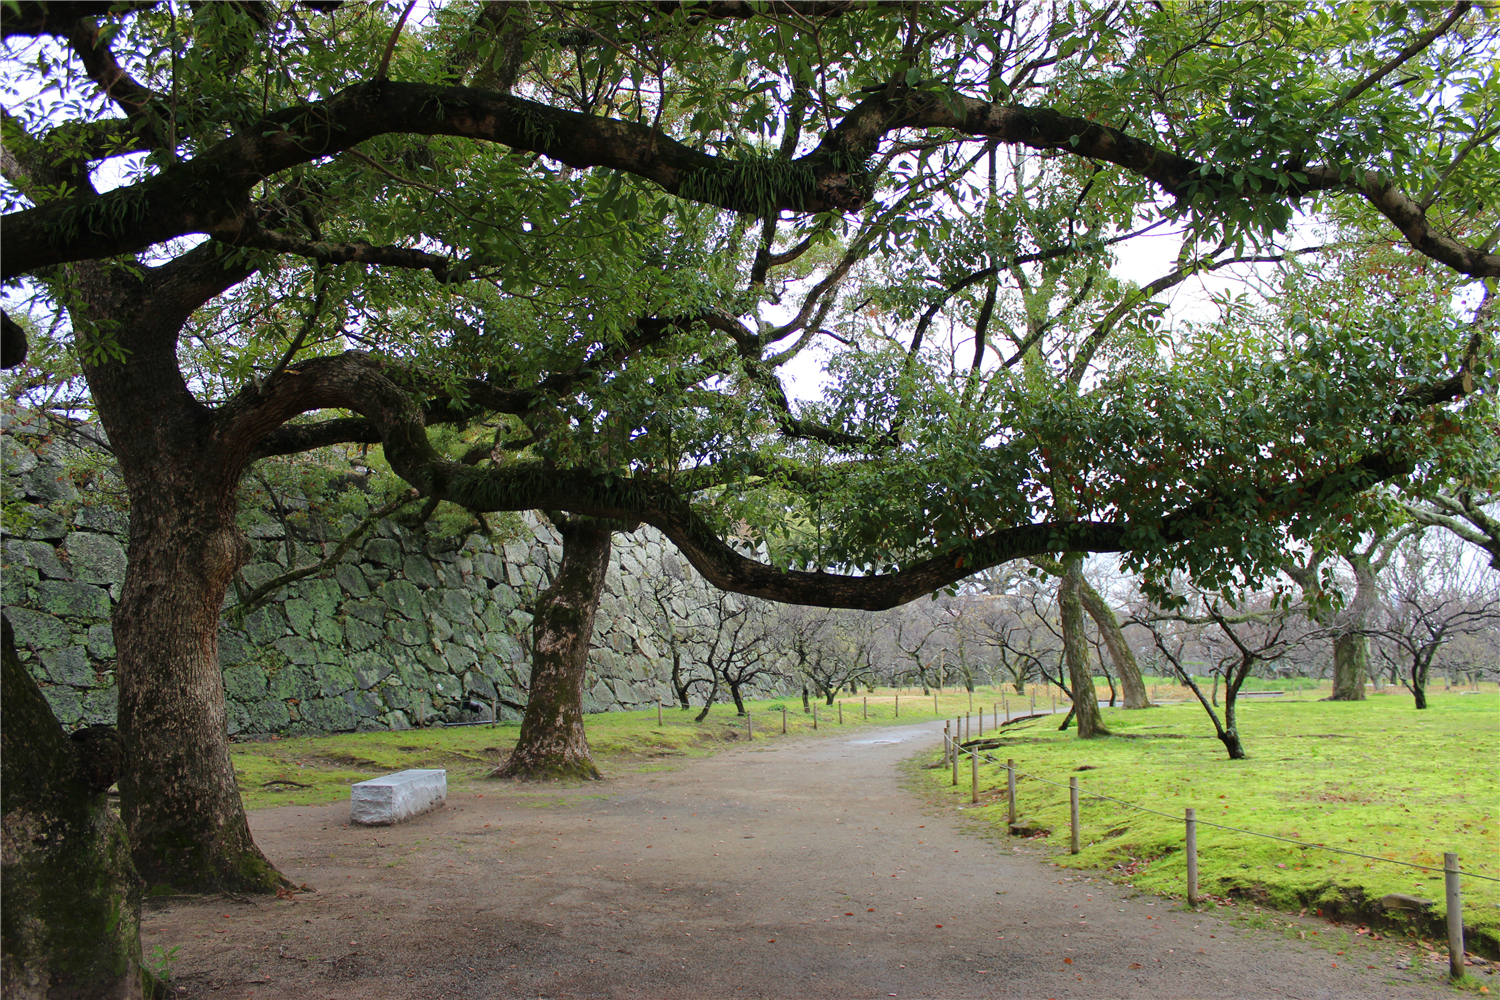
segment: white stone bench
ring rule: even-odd
[[[355,784],[351,788],[351,821],[363,825],[388,825],[398,823],[446,806],[446,769],[410,769]]]

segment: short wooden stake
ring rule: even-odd
[[[1070,780],[1070,799],[1071,833],[1070,853],[1077,855],[1080,851],[1079,793],[1078,778],[1074,775]]]
[[[977,717],[978,729],[977,736],[982,738],[984,730],[983,729],[983,720],[984,714],[981,706],[981,711],[979,712]]]
[[[945,722],[943,733],[943,762],[945,765],[949,763],[951,751],[951,737],[949,725]]]
[[[1030,714],[1036,714],[1036,696],[1034,691],[1033,691],[1030,698]]]
[[[1014,759],[1008,759],[1007,766],[1008,823],[1014,825],[1017,821],[1016,792],[1016,776]]]
[[[838,704],[838,724],[841,725],[843,724],[842,710],[842,703],[841,700]]]
[[[978,753],[971,751],[970,757],[971,761],[971,781],[972,785],[971,794],[971,803],[979,803],[979,764]]]
[[[863,718],[866,722],[868,719],[868,698],[866,695],[863,699]]]
[[[1050,711],[1055,714],[1056,710],[1056,692],[1049,690],[1051,706]]]
[[[656,706],[658,711],[658,725],[660,728],[663,724],[662,703],[658,697]]]
[[[899,692],[895,696],[895,706],[894,717],[899,718]]]
[[[952,758],[952,785],[957,787],[959,779],[958,776],[959,767],[958,760],[959,752],[959,747],[955,741],[953,757]]]
[[[1447,921],[1451,979],[1460,979],[1465,975],[1464,956],[1464,940],[1459,863],[1458,853],[1444,853],[1445,883],[1445,900],[1447,911]]]
[[[782,727],[783,735],[787,734],[787,710],[784,706],[781,710],[782,716]]]
[[[812,727],[816,732],[818,729],[818,714],[816,701],[812,705]]]
[[[938,696],[935,692],[934,696],[934,714],[939,714]]]
[[[1198,906],[1198,866],[1196,828],[1196,809],[1188,806],[1185,810],[1185,853],[1187,868],[1187,899],[1190,906]]]
[[[746,717],[747,739],[749,741],[753,741],[753,725],[751,716],[747,710]]]

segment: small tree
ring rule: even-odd
[[[1431,539],[1419,536],[1402,547],[1400,560],[1384,589],[1384,601],[1376,626],[1370,631],[1381,640],[1381,655],[1393,666],[1403,661],[1405,669],[1401,681],[1413,695],[1418,710],[1428,708],[1427,689],[1430,670],[1448,644],[1461,637],[1485,635],[1500,627],[1500,580],[1463,554],[1456,541],[1446,536]]]
[[[1242,602],[1242,607],[1225,611],[1216,599],[1205,602],[1201,594],[1196,598],[1205,611],[1199,615],[1186,615],[1149,611],[1131,620],[1148,628],[1158,649],[1203,706],[1231,760],[1245,759],[1247,755],[1238,730],[1237,699],[1240,689],[1257,664],[1280,658],[1303,637],[1292,627],[1300,618],[1301,610],[1275,604],[1267,595],[1256,595]],[[1184,663],[1184,650],[1188,642],[1195,637],[1209,650],[1219,650],[1213,670],[1224,679],[1223,720]],[[1170,637],[1161,626],[1162,622],[1177,622],[1190,627],[1214,626],[1217,636],[1202,638],[1182,629]]]

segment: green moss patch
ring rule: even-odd
[[[1084,742],[1045,719],[1006,728],[1005,742],[981,769],[981,804],[969,807],[970,773],[964,762],[957,789],[944,768],[913,771],[930,791],[961,798],[967,814],[1005,831],[1005,759],[1016,759],[1018,812],[1030,825],[1054,829],[1050,842],[1067,851],[1070,777],[1078,776],[1081,789],[1081,854],[1057,857],[1066,866],[1108,869],[1117,879],[1144,890],[1179,895],[1185,891],[1184,807],[1197,809],[1200,891],[1213,898],[1241,897],[1280,909],[1318,911],[1329,917],[1369,917],[1381,896],[1400,893],[1435,901],[1428,923],[1444,914],[1443,873],[1387,863],[1396,860],[1442,869],[1444,852],[1458,852],[1463,871],[1500,878],[1500,792],[1495,765],[1500,747],[1500,701],[1493,695],[1435,694],[1427,711],[1415,711],[1408,696],[1387,695],[1349,703],[1288,700],[1242,702],[1240,730],[1251,759],[1229,761],[1197,704],[1138,711],[1105,710],[1106,723],[1115,735]],[[1493,954],[1500,946],[1500,882],[1470,877],[1463,880],[1464,916],[1472,948]],[[1315,843],[1373,856],[1355,857],[1312,848]],[[1098,797],[1103,795],[1156,810],[1149,813]],[[1274,835],[1273,841],[1209,824]]]

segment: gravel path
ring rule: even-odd
[[[147,914],[146,953],[175,947],[174,986],[181,997],[331,998],[792,997],[1311,998],[1409,998],[1451,993],[1430,970],[1398,971],[1390,948],[1358,939],[1342,953],[1225,923],[1049,864],[1031,849],[960,833],[962,812],[925,804],[899,787],[898,763],[940,739],[940,723],[741,748],[575,790],[495,787],[451,796],[448,809],[393,828],[347,827],[348,804],[266,810],[251,815],[256,839],[287,875],[318,890],[291,899],[180,901]]]

